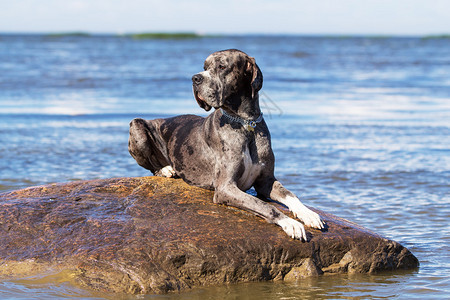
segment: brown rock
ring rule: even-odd
[[[152,177],[138,178],[123,178],[74,182],[36,187],[0,194],[0,278],[8,278],[28,276],[35,274],[65,272],[79,284],[93,289],[132,294],[147,293],[160,293],[204,285],[248,281],[277,280],[281,279],[294,280],[303,276],[316,276],[322,273],[373,273],[384,270],[416,268],[419,262],[407,249],[394,241],[388,240],[351,222],[317,210],[328,224],[328,230],[323,232],[307,228],[311,242],[305,243],[290,239],[280,228],[244,211],[212,203],[212,192],[187,185],[181,180]]]
[[[286,275],[285,274],[284,281],[294,281],[298,280],[302,278],[315,276],[322,275],[323,271],[315,264],[312,258],[306,258],[299,267],[293,267]]]

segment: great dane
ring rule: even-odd
[[[258,91],[262,88],[263,76],[254,58],[236,49],[214,52],[205,60],[203,72],[196,74],[192,77],[194,96],[200,107],[207,111],[214,107],[215,111],[205,118],[193,115],[183,115],[165,119],[145,120],[136,118],[130,122],[129,152],[138,164],[158,176],[173,177],[180,177],[189,184],[208,189],[214,190],[214,202],[240,208],[249,211],[271,223],[277,224],[292,238],[307,241],[307,236],[303,224],[287,216],[275,207],[262,199],[271,199],[287,206],[294,215],[307,226],[323,230],[325,224],[318,214],[308,208],[291,192],[285,188],[274,176],[274,157],[269,130],[263,118],[259,103]],[[245,192],[253,186],[259,196],[257,198]]]

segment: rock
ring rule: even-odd
[[[212,203],[213,192],[187,185],[182,180],[156,177],[142,177],[70,182],[36,187],[0,194],[0,278],[16,278],[35,275],[64,273],[78,284],[95,290],[134,294],[161,293],[199,286],[247,281],[278,280],[294,280],[307,276],[317,276],[323,273],[375,273],[380,271],[413,268],[418,267],[418,260],[405,248],[396,242],[388,240],[353,223],[324,212],[316,210],[328,224],[328,230],[323,232],[307,228],[311,240],[307,243],[290,239],[280,228],[244,211]]]
[[[312,258],[306,258],[299,267],[293,267],[286,275],[285,274],[284,281],[296,281],[300,279],[305,277],[309,277],[321,275],[324,273],[314,262]]]

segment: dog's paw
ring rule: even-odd
[[[287,235],[294,239],[297,239],[307,241],[307,238],[305,230],[303,225],[299,222],[293,219],[287,217],[277,222],[278,225],[285,231]]]
[[[307,207],[296,197],[290,197],[288,196],[280,202],[286,205],[289,209],[294,214],[296,218],[300,219],[306,226],[319,229],[325,229],[325,223],[318,214],[314,212]]]
[[[166,177],[170,178],[175,176],[175,172],[171,166],[169,165],[163,168],[159,171],[160,176]]]
[[[306,226],[318,229],[324,229],[325,227],[325,223],[318,214],[314,212],[305,206],[302,205],[301,209],[297,210],[292,210],[292,211],[296,217],[302,221]]]

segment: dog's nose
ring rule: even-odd
[[[192,78],[192,82],[197,85],[201,84],[203,80],[203,76],[200,74],[195,74]]]

